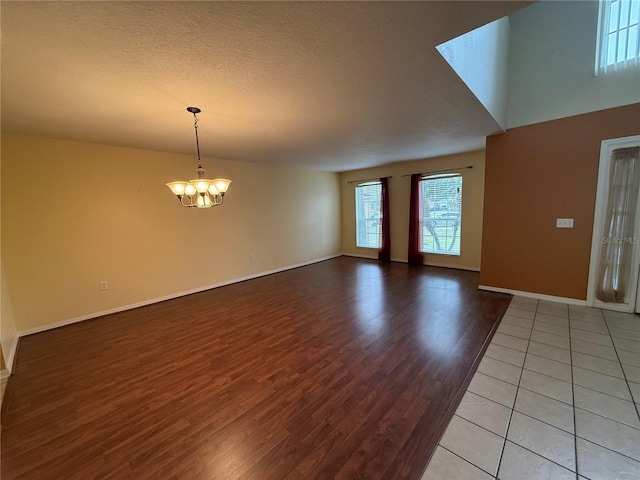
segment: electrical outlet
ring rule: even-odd
[[[559,218],[557,219],[556,220],[556,228],[573,228],[573,225],[574,219],[570,218],[569,219],[565,218]]]
[[[251,254],[249,258],[250,260],[250,262],[255,262],[256,257],[255,254]]]
[[[109,289],[109,286],[108,281],[101,281],[100,284],[100,288],[101,290],[105,290]]]

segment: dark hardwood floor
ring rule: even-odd
[[[9,380],[2,414],[1,479],[240,479],[244,480],[323,479],[419,479],[470,378],[474,365],[507,306],[511,296],[477,290],[478,273],[340,257],[332,260],[21,338],[14,375]]]

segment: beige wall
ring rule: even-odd
[[[475,269],[480,269],[483,201],[484,195],[484,151],[477,151],[461,154],[415,161],[402,162],[374,168],[345,172],[340,175],[342,218],[342,252],[350,255],[377,256],[377,250],[356,247],[355,208],[355,184],[348,181],[392,176],[389,181],[391,225],[391,256],[393,260],[407,261],[408,240],[410,177],[404,175],[473,165],[474,169],[463,169],[459,170],[463,177],[463,207],[461,231],[461,256],[425,254],[425,264],[452,266]]]
[[[207,210],[183,209],[164,184],[168,181],[195,176],[196,157],[125,148],[4,134],[2,140],[2,258],[17,330],[21,332],[96,313],[187,291],[333,255],[340,253],[340,231],[339,184],[338,174],[252,163],[202,159],[208,174],[233,179],[224,206]],[[109,281],[109,289],[102,291],[99,286],[101,280]]]
[[[1,259],[2,257],[0,248],[0,275],[1,279],[0,300],[0,356],[2,360],[1,365],[3,371],[6,368],[13,369],[13,360],[17,345],[17,331],[14,319],[13,312],[3,265]],[[2,221],[0,222],[0,238],[1,234]],[[2,166],[0,162],[0,171],[2,170]],[[0,180],[0,193],[2,183]],[[1,215],[4,216],[4,211]],[[0,240],[0,247],[2,242]]]

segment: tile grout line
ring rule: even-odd
[[[519,388],[524,390],[544,397],[561,403],[568,406],[572,406],[573,405],[554,397],[520,386]],[[635,403],[617,396],[611,395],[605,392],[604,392],[580,385],[575,386],[610,397],[613,399],[620,400],[629,403]],[[625,425],[631,428],[635,428],[636,430],[640,430],[640,428],[632,426],[593,411],[578,407],[579,408],[594,415]],[[556,380],[569,384],[572,383],[562,380],[560,380],[554,377],[527,369],[527,370],[540,375]]]
[[[553,428],[554,429],[571,434],[571,432],[552,424],[540,419],[533,416],[524,412],[515,409],[513,410],[523,416],[525,416],[538,422]],[[520,447],[525,448],[527,448],[521,445],[519,445]],[[543,456],[537,453],[536,453],[536,455]],[[549,459],[549,461],[554,461],[550,459]],[[547,457],[542,457],[545,458]]]
[[[595,370],[587,368],[577,365],[572,365],[572,367],[579,368],[583,370],[601,375],[614,379],[627,382],[626,378],[623,378],[612,375]],[[582,387],[585,388],[590,388],[588,387]],[[600,392],[603,393],[607,393],[605,392]],[[612,396],[616,396],[614,395],[609,395]]]
[[[571,382],[529,369],[525,367],[526,360],[529,353],[529,345],[531,342],[531,334],[533,333],[537,314],[540,313],[547,315],[557,316],[559,318],[565,318],[560,316],[537,311],[537,306],[527,343],[527,348],[525,352],[525,359],[520,372],[520,378],[517,385],[516,394],[509,418],[506,435],[509,435],[509,428],[511,428],[511,419],[513,416],[513,412],[516,411],[515,406],[520,390],[520,382],[525,369],[526,370],[567,383],[571,383],[571,389],[572,401],[571,410],[573,414],[573,439],[575,463],[575,472],[576,480],[578,480],[578,461],[576,435],[575,406],[575,399],[573,393],[573,365],[571,361],[568,365],[571,370]],[[566,467],[535,452],[521,445],[516,444],[521,448],[534,454],[569,471],[571,471]],[[567,320],[569,324],[569,357],[571,360],[571,324],[569,316],[569,311],[567,306]],[[557,429],[563,432],[570,433],[562,429],[531,416],[524,413],[517,412],[528,417]],[[505,439],[500,456],[500,460],[498,463],[498,473],[500,470],[500,466],[502,463],[502,457],[504,454],[504,450],[508,441],[509,441],[505,435]],[[567,405],[565,402],[536,392],[532,392],[539,395],[556,400]],[[532,355],[549,360],[558,361],[544,357],[540,357],[539,355],[531,354]],[[542,332],[561,337],[563,336],[548,332]],[[539,320],[540,322],[552,324],[543,320]],[[540,342],[535,342],[545,345],[554,346]],[[557,362],[566,365],[564,362]],[[523,390],[532,391],[525,388]]]
[[[620,456],[625,457],[635,462],[640,462],[640,461],[624,453],[622,453],[598,442],[593,439],[586,438],[581,436],[577,436],[577,438],[581,438],[580,439],[598,446],[603,449],[613,453]],[[587,410],[579,409],[585,411]],[[591,413],[593,412],[588,412]],[[620,422],[615,422],[618,423]]]
[[[570,432],[550,423],[515,409],[515,408],[512,409],[494,400],[483,395],[470,390],[465,391],[468,392],[490,402],[508,409],[516,411],[521,414],[528,417],[557,429],[572,434]],[[522,387],[485,373],[481,372],[480,373],[496,380],[504,382],[517,388],[516,395],[520,389],[525,391],[563,404],[570,407],[574,407],[574,406],[556,398]],[[575,407],[590,414],[619,424],[636,430],[640,430],[640,428],[619,421],[589,410],[583,408]],[[606,395],[619,400],[628,401],[616,396],[609,395],[604,392],[602,392],[578,385],[582,388]],[[496,433],[460,415],[454,414],[473,424],[490,432],[495,434]],[[539,374],[547,377],[557,379],[544,374]],[[559,380],[567,384],[571,383],[563,380]],[[575,424],[574,426],[574,433],[575,431]]]
[[[522,415],[553,428],[569,434],[571,434],[571,432],[552,424],[521,411],[514,408],[510,410],[512,410]],[[454,416],[457,416],[466,421],[488,432],[501,437],[501,435],[496,433],[481,425],[475,422],[455,413]],[[509,407],[507,407],[483,396],[470,391],[469,392],[486,400],[501,406],[505,408],[509,409]],[[621,424],[630,428],[634,428],[625,424]],[[523,446],[518,444],[518,446],[527,449]],[[586,411],[594,415],[598,415],[591,412]],[[549,461],[556,463],[552,460],[549,459]],[[541,455],[536,453],[536,455],[541,456]],[[601,418],[607,418],[606,416]],[[550,398],[549,396],[545,398]],[[607,419],[613,421],[615,420]],[[620,423],[619,421],[615,423]],[[522,390],[529,391],[524,389]],[[496,377],[491,377],[494,378]],[[537,392],[532,392],[535,393]],[[507,437],[502,437],[505,438]],[[514,443],[516,442],[511,442]],[[591,442],[594,443],[596,442]],[[445,448],[447,447],[442,447]],[[608,447],[603,447],[606,448]],[[547,457],[542,457],[545,458]]]
[[[504,440],[496,470],[495,478],[497,479],[501,466],[505,448],[508,440],[507,440],[515,406],[518,397],[518,393],[520,388],[521,379],[524,371],[524,364],[526,361],[526,357],[528,353],[530,338],[531,340],[531,333],[533,330],[533,326],[535,322],[535,316],[537,313],[539,302],[536,302],[536,309],[534,312],[534,317],[527,341],[527,347],[526,345],[525,355],[516,388],[516,393],[513,400],[513,403],[510,409],[509,418],[506,429],[505,434]]]
[[[636,355],[640,355],[640,352],[636,352],[619,347],[616,347],[614,342],[614,346],[609,348],[613,348],[616,350],[616,354],[618,349],[619,350],[629,353],[631,353]],[[614,338],[618,338],[620,337],[616,337]]]
[[[494,435],[501,437],[501,435],[494,432],[483,426],[456,413],[456,414],[453,415],[456,416],[467,422],[472,424]],[[487,400],[491,400],[490,399],[486,399],[485,397],[481,397]],[[497,404],[500,405],[502,404]],[[507,408],[509,407],[504,407]],[[445,448],[447,447],[442,447]],[[480,468],[482,467],[477,467]]]
[[[640,431],[640,428],[636,427],[633,426],[615,419],[613,419],[604,415],[579,407],[574,407],[582,411],[586,412],[590,414],[621,425],[632,429]],[[601,394],[603,392],[598,392],[594,390],[591,390]],[[618,398],[619,400],[619,397],[611,397],[614,398]],[[589,439],[583,438],[587,441]],[[631,403],[633,402],[628,402]],[[584,437],[579,437],[582,438]]]
[[[578,328],[573,328],[578,331],[596,335],[604,336],[608,336],[611,341],[611,337],[609,333],[606,334],[589,330],[580,329]],[[588,340],[578,339],[579,340],[585,342],[602,346],[609,346],[609,348],[613,348],[608,345],[599,344]],[[541,332],[565,338],[569,337],[561,335],[554,333],[541,331]],[[550,322],[546,322],[543,320],[536,320],[549,325],[559,326]],[[569,324],[570,326],[570,320],[571,319],[567,318]],[[562,316],[557,318],[563,318]],[[613,340],[612,343],[613,345]]]
[[[573,429],[574,450],[575,468],[575,476],[576,480],[579,480],[578,449],[577,442],[577,433],[576,410],[575,388],[573,367],[573,351],[571,347],[572,346],[571,327],[571,311],[568,312],[569,318],[569,347],[570,357],[571,383],[572,399]],[[604,319],[604,315],[600,312],[603,317]]]
[[[567,383],[572,383],[572,381],[565,380],[552,375],[547,374],[534,370],[530,368],[524,368],[523,366],[523,369],[528,371],[531,372],[561,381]],[[570,366],[571,365],[563,364],[564,365]],[[540,357],[543,358],[545,357]]]
[[[508,381],[488,373],[477,371],[488,377],[516,387],[515,395],[510,408],[503,404],[467,389],[466,391],[495,404],[509,409],[508,420],[504,434],[502,446],[494,475],[454,452],[439,444],[438,445],[447,451],[470,465],[491,476],[494,480],[498,479],[499,474],[506,448],[508,442],[532,454],[558,466],[568,471],[572,471],[569,468],[533,451],[528,448],[508,440],[508,435],[510,430],[514,412],[518,413],[548,426],[573,436],[574,444],[574,450],[575,470],[574,472],[576,480],[584,477],[580,477],[578,462],[578,448],[577,439],[596,445],[601,448],[610,452],[627,458],[633,461],[638,461],[633,458],[612,448],[606,446],[577,434],[577,418],[578,408],[576,405],[576,391],[575,387],[580,386],[574,382],[574,368],[579,368],[592,373],[613,379],[624,381],[633,400],[630,402],[624,398],[584,386],[579,387],[583,389],[599,393],[603,395],[630,403],[632,403],[638,417],[640,419],[640,405],[635,402],[631,388],[629,383],[639,383],[630,381],[624,368],[622,368],[623,364],[620,358],[619,351],[629,352],[629,350],[618,348],[613,341],[614,337],[611,333],[611,328],[606,318],[602,309],[597,309],[603,319],[607,334],[596,331],[586,330],[578,326],[577,328],[572,325],[572,310],[566,304],[567,312],[568,328],[569,334],[568,339],[569,363],[533,353],[530,354],[535,357],[569,366],[570,370],[570,381],[530,369],[524,367],[529,354],[529,350],[532,341],[543,346],[560,350],[568,350],[562,347],[541,341],[535,341],[531,339],[535,330],[536,316],[539,314],[550,315],[562,318],[562,316],[539,311],[540,303],[538,302],[533,313],[533,319],[514,316],[524,321],[532,321],[531,328],[524,327],[520,324],[511,324],[501,319],[501,324],[513,326],[529,332],[528,338],[525,338],[503,332],[499,332],[504,336],[521,341],[526,341],[526,347],[524,351],[512,346],[502,345],[496,343],[497,346],[508,349],[514,352],[524,353],[524,359],[522,365],[515,364],[500,358],[496,358],[489,355],[485,352],[484,357],[489,358],[496,362],[501,362],[506,366],[520,368],[520,372],[517,385]],[[525,370],[560,382],[571,383],[572,399],[571,410],[573,417],[573,434],[561,428],[523,412],[516,410],[515,405],[521,389],[561,403],[565,405],[569,405],[561,400],[521,387],[521,381]],[[573,335],[574,330],[576,333],[581,332],[607,337],[611,341],[611,345],[605,345],[591,341],[578,338],[579,342],[588,344],[584,346],[588,351],[588,345],[612,349],[618,361],[616,362],[610,358],[595,355],[590,351],[589,353],[575,352],[573,350]],[[578,353],[596,360],[606,360],[607,362],[616,363],[621,369],[624,378],[583,367],[574,364],[574,353]],[[580,410],[614,423],[636,430],[640,430],[634,426],[580,407]],[[494,435],[500,437],[502,436],[485,427],[465,418],[464,416],[456,415],[461,419]],[[556,333],[542,331],[540,332],[553,337],[564,338],[568,338]],[[552,324],[541,319],[539,321],[543,323]],[[517,308],[510,305],[508,308]],[[586,320],[576,319],[583,322]],[[507,342],[513,344],[514,342]]]
[[[548,458],[526,447],[512,441],[506,440],[505,438],[505,444],[507,441],[520,448],[527,451],[534,455],[534,456],[539,457],[548,462],[556,465],[572,473],[575,473],[565,466],[559,463],[554,460]]]
[[[614,341],[613,343],[613,338],[621,338],[619,337],[610,337],[612,340],[612,345],[605,345],[597,343],[582,339],[577,339],[581,342],[587,343],[591,345],[602,347],[610,348],[616,350],[620,350],[624,351],[628,353],[636,354],[640,354],[640,353],[625,349],[624,348],[616,347]],[[536,330],[536,332],[544,333],[550,335],[561,338],[568,338],[553,333]],[[556,348],[563,348],[554,345],[534,340],[532,340],[536,343],[542,343],[546,345],[552,346]],[[590,333],[606,336],[606,334],[599,334],[596,332],[584,331]],[[603,357],[595,357],[600,358],[607,360],[607,358]],[[581,351],[577,353],[582,353]],[[584,355],[589,355],[588,353]],[[590,356],[595,356],[594,354]]]
[[[538,353],[529,353],[533,356],[536,356],[540,358],[545,358],[543,359],[554,361],[565,365],[570,366],[570,362],[567,362],[548,357],[549,356],[544,356]],[[539,345],[539,342],[532,341],[531,343],[538,343]],[[542,345],[548,346],[550,345],[543,344]],[[558,348],[560,347],[556,347],[554,348]]]
[[[608,373],[600,372],[598,370],[594,370],[590,368],[584,367],[579,366],[581,365],[571,365],[577,368],[580,368],[589,372],[597,373],[606,377],[615,378],[619,380],[627,380],[624,378],[617,377]],[[606,360],[609,362],[616,363],[615,360],[607,360],[606,358],[596,357],[592,355],[588,355],[587,353],[577,352],[582,355],[586,355],[601,360]],[[618,365],[624,374],[624,369],[622,368],[622,364],[618,361]],[[615,394],[610,396],[615,397]],[[604,393],[606,392],[601,392]]]
[[[564,401],[557,398],[551,397],[548,395],[543,394],[527,388],[525,387],[518,387],[528,392],[536,394],[544,397],[561,403],[568,406],[572,406],[573,405],[567,403]],[[550,378],[554,378],[555,377],[550,377],[546,375],[542,374],[539,374],[546,376]],[[533,373],[537,373],[539,372],[535,372]],[[570,382],[566,382],[564,383],[568,383]]]
[[[606,317],[603,312],[605,320],[605,325],[609,334],[612,338],[612,342],[614,350],[622,371],[626,385],[632,400],[632,404],[636,412],[638,418],[640,421],[640,412],[638,404],[635,402],[635,398],[631,389],[627,375],[625,371],[622,367],[622,362],[618,353],[618,350],[616,346],[610,331],[609,325]]]
[[[477,373],[481,373],[481,374],[492,378],[508,384],[514,386],[518,387],[517,386],[516,384],[487,373],[477,370]],[[488,400],[492,401],[492,402],[500,404],[500,403],[496,401],[486,397],[482,395],[468,389],[466,390]],[[499,361],[501,360],[491,359],[497,362],[505,363],[507,365],[511,366],[515,368],[520,368],[516,366],[505,362],[503,362]],[[509,407],[504,406],[508,409]]]
[[[442,448],[445,450],[454,455],[473,467],[478,469],[483,472],[486,473],[493,478],[497,478],[495,477],[485,470],[466,459],[455,452],[439,444],[436,446]]]
[[[561,318],[567,318],[562,315],[560,315],[553,313],[541,312],[536,311],[536,313],[538,313],[544,315]],[[541,320],[539,321],[543,321],[545,320]]]
[[[577,339],[580,341],[594,345],[615,349],[615,342],[612,340],[615,338],[621,338],[619,337],[613,337],[609,334],[604,334],[595,332],[592,332],[581,330],[587,333],[590,333],[603,336],[605,337],[608,335],[610,340],[611,340],[611,345],[606,345],[591,341],[582,339]],[[621,348],[621,350],[623,350],[632,353],[638,353],[632,351]]]
[[[581,352],[576,352],[579,353],[582,355],[598,359],[599,360],[603,360],[616,364],[621,364],[621,362],[620,361],[612,360],[594,355]],[[609,348],[616,349],[613,347],[607,347]],[[582,367],[580,368],[584,368],[586,367]]]
[[[508,430],[508,425],[506,431],[505,429],[504,437],[499,436],[503,439],[503,443],[498,464],[496,467],[495,475],[488,472],[482,468],[442,445],[439,441],[436,447],[440,447],[446,450],[470,465],[477,468],[481,471],[486,473],[493,479],[497,479],[498,475],[499,468],[500,462],[506,441],[506,437]],[[523,366],[517,366],[503,360],[493,358],[487,355],[486,350],[481,360],[486,357],[491,358],[496,361],[500,361],[504,363],[515,367],[519,367],[521,370],[520,377],[522,373]],[[465,418],[458,415],[454,411],[454,416],[457,416],[462,419],[466,421],[495,435],[495,433]],[[478,394],[469,390],[468,386],[465,392],[470,392],[480,397],[504,407],[509,408],[495,401]],[[518,350],[508,347],[496,344],[504,348],[518,352],[522,353],[522,351]],[[482,374],[497,380],[504,381],[490,375]],[[509,420],[513,412],[513,404],[510,409]],[[511,385],[514,385],[508,382],[504,382]],[[516,387],[516,397],[517,395],[517,385]],[[501,333],[504,335],[511,336],[507,334]],[[514,396],[514,406],[515,404],[515,398]],[[519,338],[518,336],[513,338]],[[502,322],[502,319],[499,321]],[[478,370],[475,372],[478,373]],[[497,328],[496,331],[497,334]],[[528,347],[528,341],[527,344]],[[526,351],[525,354],[526,357]]]
[[[484,355],[483,358],[486,356],[486,357],[496,361],[500,361],[509,365],[520,368],[523,368],[523,365],[517,365],[501,359],[493,357],[489,354],[490,355]],[[520,353],[527,353],[519,350],[512,349],[510,349]],[[502,347],[505,348],[510,348],[508,347]]]

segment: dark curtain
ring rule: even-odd
[[[378,252],[378,260],[385,262],[390,262],[391,249],[390,246],[390,224],[388,178],[384,177],[380,179],[381,185],[381,208],[382,212],[381,235],[381,246]]]
[[[424,258],[422,253],[420,251],[421,223],[420,218],[420,182],[422,175],[420,174],[412,174],[411,179],[410,204],[409,233],[408,252],[408,261],[409,265],[423,265]]]

